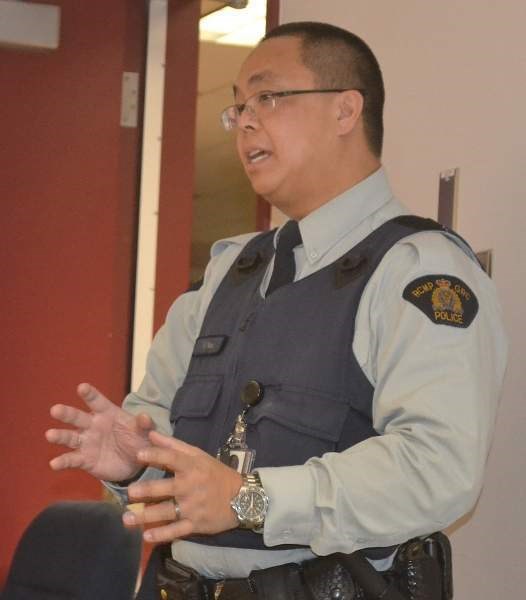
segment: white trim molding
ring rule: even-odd
[[[168,4],[167,0],[149,0],[148,40],[146,66],[142,156],[139,219],[136,278],[132,357],[131,389],[136,391],[144,375],[147,353],[152,340],[154,323],[155,287],[159,201],[163,120]]]

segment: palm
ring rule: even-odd
[[[73,425],[77,429],[52,429],[45,433],[48,441],[66,446],[73,450],[51,460],[52,469],[81,468],[97,478],[118,481],[131,477],[140,467],[136,459],[138,450],[148,445],[147,433],[152,427],[151,420],[145,415],[137,417],[128,413],[110,401],[94,388],[86,384],[82,384],[77,391],[92,412],[88,413],[72,407],[61,405],[54,405],[51,410],[52,416],[66,424]]]

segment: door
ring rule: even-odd
[[[5,576],[15,545],[28,522],[46,505],[58,499],[101,498],[101,484],[85,474],[76,472],[52,473],[47,463],[56,453],[44,439],[44,430],[50,426],[49,407],[56,402],[81,404],[74,391],[79,382],[91,381],[110,397],[119,400],[128,389],[137,199],[137,185],[140,151],[140,121],[137,128],[120,127],[122,72],[138,72],[142,83],[147,18],[146,3],[129,0],[94,2],[90,0],[57,0],[61,13],[60,49],[43,53],[0,48],[0,176],[1,228],[0,255],[2,290],[0,297],[2,402],[0,410],[0,430],[2,465],[2,493],[0,497],[3,538],[0,557],[0,584]]]

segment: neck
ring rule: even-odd
[[[305,217],[345,191],[353,187],[371,175],[380,168],[381,164],[379,159],[370,155],[358,164],[353,160],[351,168],[341,169],[332,173],[324,173],[324,189],[317,190],[312,188],[299,190],[295,193],[287,194],[287,198],[266,198],[270,203],[284,213],[287,217],[298,221]]]

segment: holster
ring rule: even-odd
[[[453,596],[451,547],[448,539],[441,531],[422,538],[414,538],[399,546],[391,568],[384,572],[379,572],[366,560],[366,551],[359,551],[349,555],[335,554],[305,562],[303,566],[304,580],[313,600],[331,600],[335,598],[342,600],[451,600]]]
[[[451,600],[453,595],[451,546],[448,537],[439,531],[423,539],[419,538],[411,540],[400,546],[395,558],[392,569],[398,582],[400,591],[410,600]]]
[[[208,588],[203,577],[193,569],[181,565],[175,561],[168,557],[162,557],[157,576],[157,586],[160,600],[213,600],[213,598],[209,598]]]
[[[366,559],[364,552],[356,552],[350,555],[341,555],[341,561],[345,564],[355,583],[357,594],[356,598],[361,598],[360,593],[368,600],[451,600],[453,596],[451,547],[448,539],[441,531],[422,538],[414,538],[399,546],[390,569],[384,572],[377,572]]]

